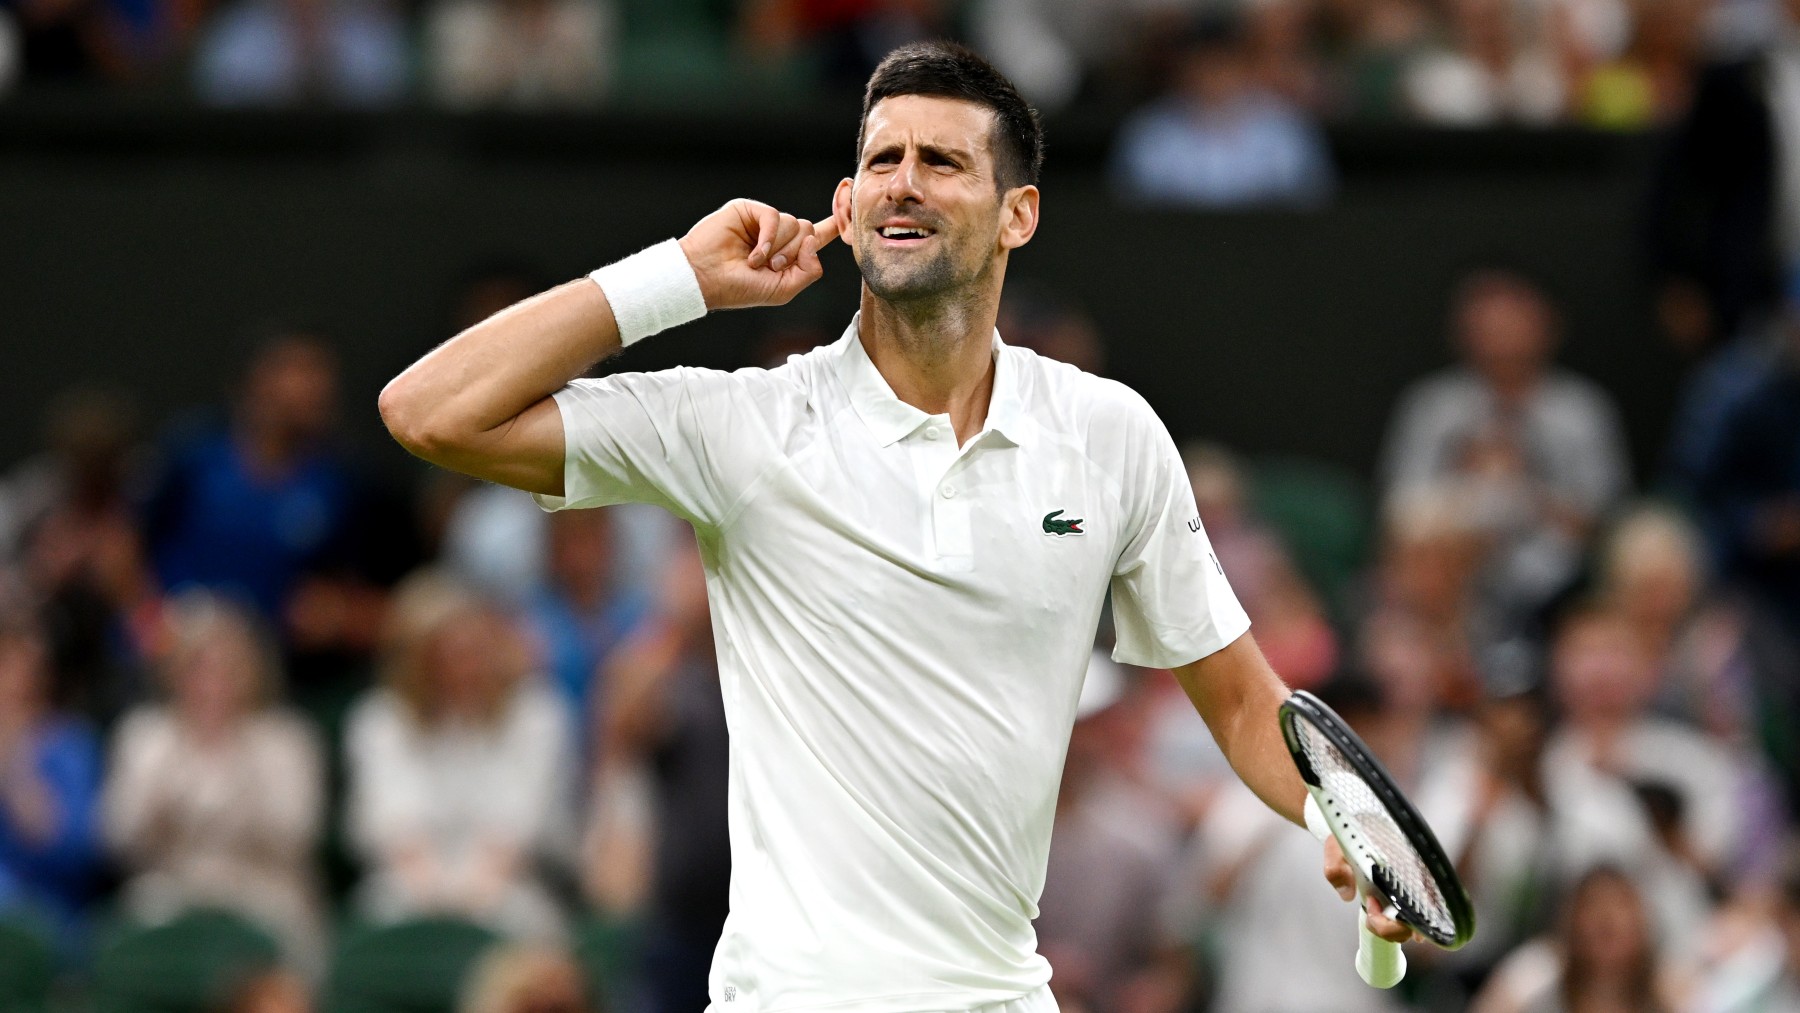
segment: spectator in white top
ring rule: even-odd
[[[1735,926],[1741,930],[1720,941],[1726,944],[1702,981],[1692,1008],[1710,1013],[1800,1013],[1800,836],[1788,839],[1772,902],[1759,904],[1751,909],[1752,917]]]
[[[192,592],[170,604],[172,647],[163,667],[166,702],[142,706],[125,716],[114,738],[111,767],[103,797],[103,829],[107,842],[130,875],[122,896],[126,910],[141,920],[156,922],[191,906],[221,907],[237,911],[271,931],[300,969],[322,971],[325,929],[312,861],[324,810],[324,758],[317,737],[301,718],[273,704],[279,680],[273,653],[249,612],[203,592]]]
[[[1737,739],[1753,719],[1753,686],[1747,672],[1746,619],[1722,600],[1707,595],[1707,574],[1701,533],[1675,509],[1649,504],[1633,507],[1612,525],[1598,551],[1599,586],[1597,594],[1630,630],[1658,671],[1657,710],[1688,721],[1721,738]]]
[[[602,101],[611,79],[618,36],[616,10],[610,0],[441,0],[428,11],[424,50],[431,92],[443,104],[462,107],[499,106],[518,108],[588,107]]]
[[[1567,722],[1551,741],[1547,761],[1558,766],[1584,765],[1647,789],[1648,815],[1662,837],[1665,850],[1703,877],[1721,881],[1735,861],[1743,834],[1744,790],[1748,782],[1748,759],[1693,727],[1652,713],[1651,706],[1661,685],[1655,660],[1622,617],[1604,609],[1584,609],[1565,619],[1556,637],[1552,665],[1552,686]]]
[[[1631,791],[1617,779],[1581,764],[1558,766],[1546,761],[1547,722],[1543,700],[1534,694],[1517,692],[1483,701],[1476,713],[1477,738],[1473,749],[1448,757],[1428,771],[1414,798],[1458,868],[1475,904],[1480,930],[1467,947],[1447,957],[1453,967],[1478,975],[1514,945],[1548,927],[1554,898],[1593,866],[1607,863],[1634,870],[1654,863],[1654,837]]]
[[[1384,443],[1383,476],[1389,500],[1425,484],[1456,487],[1466,499],[1470,518],[1496,543],[1481,577],[1483,597],[1503,616],[1516,618],[1535,609],[1566,585],[1578,565],[1583,541],[1596,522],[1628,488],[1628,465],[1617,412],[1610,398],[1594,384],[1551,364],[1560,326],[1554,306],[1537,286],[1516,273],[1488,268],[1471,274],[1455,289],[1450,322],[1462,363],[1412,384],[1401,396]]]
[[[571,716],[558,694],[528,672],[528,648],[513,619],[441,575],[426,573],[409,578],[394,599],[382,685],[365,696],[349,715],[346,740],[349,779],[347,833],[368,869],[357,898],[364,914],[380,922],[433,913],[461,916],[522,938],[556,938],[564,928],[562,914],[539,876],[543,863],[570,859],[573,756]]]
[[[1567,104],[1568,89],[1554,51],[1523,29],[1527,20],[1519,14],[1522,7],[1511,0],[1453,0],[1448,6],[1451,24],[1450,45],[1421,53],[1407,67],[1402,88],[1414,114],[1427,123],[1468,127],[1512,123],[1546,126],[1561,117]]]

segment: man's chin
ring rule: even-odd
[[[892,265],[875,265],[873,270],[866,269],[861,273],[872,294],[888,302],[906,302],[939,297],[957,287],[947,272],[930,263],[896,270]]]

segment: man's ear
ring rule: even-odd
[[[846,245],[853,248],[853,234],[850,227],[852,220],[852,198],[855,182],[850,178],[843,178],[835,189],[832,202],[832,213],[837,225],[839,237]]]
[[[1035,233],[1039,219],[1039,192],[1036,186],[1027,185],[1010,189],[1002,198],[1002,219],[999,240],[1002,248],[1008,250],[1015,249],[1028,243]]]

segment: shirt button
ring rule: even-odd
[[[957,494],[957,489],[952,485],[946,485],[941,488],[940,492],[943,498],[950,499],[954,498]]]
[[[935,427],[930,427],[925,430],[924,435],[925,439],[930,440],[935,440],[939,438],[939,430]]]

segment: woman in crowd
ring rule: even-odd
[[[380,922],[427,914],[451,914],[483,923],[505,933],[534,938],[553,937],[561,932],[562,916],[541,875],[545,862],[569,859],[573,756],[572,720],[559,696],[529,672],[527,645],[512,617],[447,577],[427,572],[410,578],[397,594],[390,618],[382,684],[359,701],[348,720],[346,748],[350,781],[347,818],[350,841],[368,867],[359,897],[362,913]]]
[[[1694,723],[1720,739],[1737,740],[1755,717],[1744,618],[1723,599],[1707,595],[1708,574],[1700,533],[1688,519],[1672,508],[1640,504],[1615,522],[1597,551],[1599,576],[1597,597],[1615,614],[1655,668],[1656,711]]]
[[[1669,1013],[1677,1008],[1671,980],[1659,965],[1650,912],[1635,882],[1616,866],[1599,865],[1585,874],[1570,893],[1556,941],[1548,946],[1524,947],[1499,969],[1474,1008],[1477,1013]]]
[[[317,971],[324,955],[323,927],[312,859],[322,820],[324,783],[322,749],[313,731],[299,716],[272,705],[279,679],[273,653],[249,611],[209,594],[195,591],[170,603],[170,646],[162,667],[164,701],[141,706],[125,717],[114,738],[112,764],[104,796],[105,836],[120,863],[131,875],[122,895],[126,910],[139,919],[156,922],[192,905],[232,909],[261,924],[280,940],[297,967]]]

